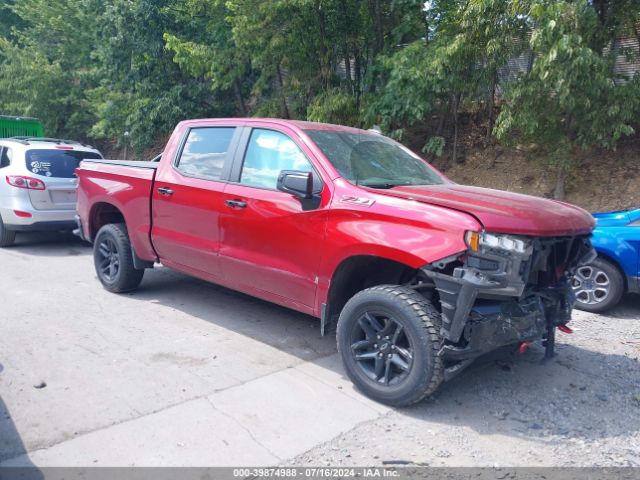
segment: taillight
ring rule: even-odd
[[[40,180],[35,178],[23,176],[6,176],[6,180],[9,185],[19,188],[37,190],[45,190],[46,188],[45,184]]]

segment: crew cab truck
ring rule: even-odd
[[[203,119],[179,123],[158,162],[84,160],[78,169],[78,234],[94,244],[94,262],[98,278],[107,290],[117,293],[133,290],[140,285],[145,270],[158,262],[173,269],[318,317],[323,333],[335,322],[338,348],[348,376],[360,390],[377,401],[396,406],[408,405],[424,398],[482,354],[503,346],[525,347],[530,342],[544,340],[547,355],[552,355],[556,328],[567,331],[574,299],[569,279],[578,266],[595,258],[589,238],[595,222],[585,210],[558,201],[454,184],[410,150],[378,133],[334,125],[274,119]]]

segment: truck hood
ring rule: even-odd
[[[451,184],[441,185],[400,186],[385,190],[376,190],[377,193],[440,206],[465,212],[476,218],[487,232],[504,233],[533,236],[557,236],[589,234],[595,226],[594,218],[586,211],[578,207],[562,202],[526,195],[483,188]]]

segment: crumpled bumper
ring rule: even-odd
[[[595,254],[587,237],[536,239],[533,251],[525,253],[487,251],[483,252],[469,252],[456,259],[457,264],[453,270],[428,265],[422,270],[434,283],[440,299],[442,323],[440,332],[444,343],[439,353],[450,360],[466,360],[503,346],[546,338],[553,349],[553,329],[569,322],[575,298],[568,279],[576,267],[593,260]]]

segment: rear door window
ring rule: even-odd
[[[88,152],[71,150],[41,149],[35,149],[26,151],[26,167],[33,174],[47,177],[60,178],[73,178],[75,175],[75,171],[79,164],[84,159],[98,159],[102,158],[100,154],[93,152]]]
[[[188,135],[177,163],[176,168],[185,175],[212,180],[221,180],[223,169],[229,157],[229,151],[235,131],[235,127],[203,127],[191,129]]]

